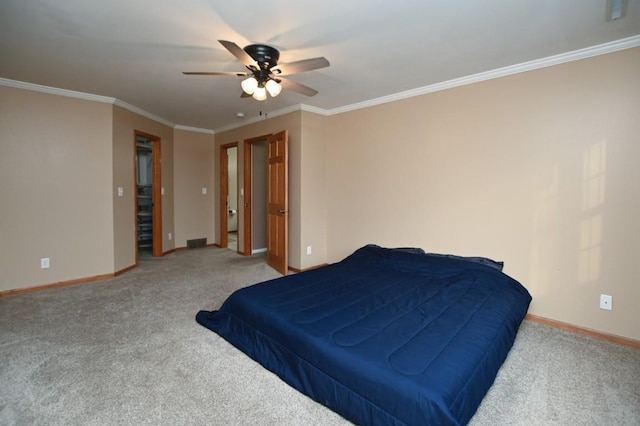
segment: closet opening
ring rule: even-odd
[[[243,234],[243,249],[241,253],[247,256],[267,251],[267,200],[268,180],[267,167],[268,163],[267,152],[267,141],[270,135],[264,135],[244,140],[243,148],[243,191],[244,195]]]
[[[162,256],[162,239],[160,163],[160,138],[137,131],[135,131],[135,168],[136,186],[135,190],[136,198],[135,202],[136,210],[136,261],[143,257],[157,257]]]

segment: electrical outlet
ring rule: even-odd
[[[50,268],[50,258],[41,258],[41,269],[45,269]]]
[[[308,245],[310,246],[307,246],[306,250],[306,254],[309,255],[313,254],[312,253],[312,246]]]
[[[606,310],[612,310],[612,296],[608,295],[602,294],[600,296],[600,308]]]

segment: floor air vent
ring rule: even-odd
[[[198,238],[200,239],[195,239],[187,240],[187,248],[202,248],[207,246],[207,238]]]

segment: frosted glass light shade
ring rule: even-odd
[[[241,86],[244,92],[248,94],[248,95],[252,95],[258,87],[258,81],[253,77],[251,77],[246,79],[241,82]]]
[[[266,100],[267,98],[267,93],[265,88],[263,87],[257,87],[253,93],[253,97],[254,99],[259,101]]]
[[[282,87],[279,83],[274,80],[268,80],[265,86],[266,89],[272,97],[276,97],[281,91]]]

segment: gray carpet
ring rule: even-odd
[[[214,310],[235,288],[279,276],[264,263],[263,256],[243,257],[230,250],[209,248],[181,251],[162,258],[143,260],[138,268],[114,279],[8,297],[0,298],[0,425],[139,425],[143,424],[164,425],[340,425],[349,424],[344,419],[294,390],[213,333],[197,324],[193,318],[200,309]],[[525,321],[522,326],[513,349],[471,423],[475,425],[640,425],[640,350],[614,344]]]

